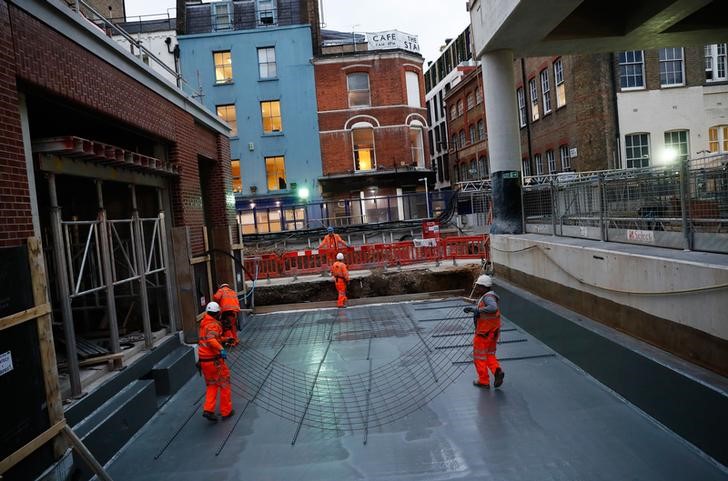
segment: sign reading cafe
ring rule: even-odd
[[[417,53],[420,53],[420,49],[418,40],[418,36],[394,30],[372,33],[367,33],[367,41],[369,50],[392,49],[401,49]]]

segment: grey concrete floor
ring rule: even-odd
[[[470,336],[441,336],[465,330],[472,321],[427,321],[461,315],[458,300],[386,307],[374,306],[308,312],[289,339],[298,339],[280,349],[280,338],[268,331],[248,332],[249,348],[268,360],[281,350],[263,386],[253,372],[252,358],[240,358],[234,402],[238,415],[214,425],[203,419],[198,401],[205,387],[200,377],[193,378],[111,462],[109,472],[115,480],[282,480],[492,480],[726,480],[728,474],[684,442],[509,322],[504,323],[503,340],[515,342],[501,344],[497,350],[507,376],[502,389],[483,390],[472,387],[473,369],[469,364],[451,364],[469,359],[469,348],[449,348],[469,342]],[[386,402],[371,401],[373,427],[361,430],[359,409],[339,405],[358,389],[356,377],[369,371],[368,355],[372,358],[373,390],[391,390]],[[310,386],[311,390],[294,388],[302,378],[311,383],[320,364],[322,376],[318,382],[339,386],[341,394]],[[255,316],[256,327],[269,329],[296,313]],[[313,327],[331,322],[329,351],[321,364],[326,330]],[[400,312],[387,329],[378,329],[382,313]],[[430,349],[430,364],[413,354],[424,342]],[[317,412],[329,405],[339,413],[332,419]],[[376,337],[370,342],[360,320],[366,319]],[[300,407],[313,391],[310,413],[304,413]],[[296,438],[297,416],[308,416]],[[405,390],[390,384],[399,375]],[[299,371],[300,379],[280,374]],[[334,379],[346,379],[349,384],[335,384]],[[253,391],[260,395],[250,404]]]

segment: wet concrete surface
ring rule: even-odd
[[[728,474],[692,447],[508,321],[504,323],[503,342],[497,350],[507,376],[502,389],[480,390],[471,385],[474,375],[468,347],[450,347],[467,344],[469,319],[460,319],[462,303],[456,300],[414,303],[383,310],[377,306],[311,311],[288,338],[302,341],[281,347],[280,337],[247,334],[248,348],[271,360],[281,350],[263,387],[253,374],[252,358],[240,357],[234,402],[238,415],[213,425],[201,417],[199,400],[205,388],[201,378],[194,377],[115,458],[108,469],[115,480],[295,480],[535,480],[726,480]],[[318,367],[322,373],[319,382],[337,386],[341,393],[315,386],[316,400],[321,392],[340,417],[320,417],[318,422],[303,422],[299,434],[294,417],[276,413],[275,402],[286,412],[308,416],[300,408],[311,392],[274,384],[286,380],[277,373],[298,371],[310,384]],[[391,389],[392,395],[369,405],[380,412],[370,418],[386,421],[362,430],[358,409],[343,408],[336,400],[358,399],[356,380],[370,370],[370,357],[373,376],[401,376],[403,385],[414,386],[403,391],[383,382],[379,387]],[[377,317],[383,311],[399,316],[399,326],[378,329]],[[254,317],[256,327],[273,329],[281,313]],[[315,327],[317,318],[331,320],[331,331],[324,335]],[[378,337],[363,336],[363,318],[373,322],[370,329]],[[255,389],[265,394],[249,402]],[[435,396],[423,395],[436,389]],[[432,380],[447,373],[450,377]],[[402,416],[388,415],[397,410]]]

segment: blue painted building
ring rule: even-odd
[[[285,223],[303,220],[300,212],[285,207],[321,197],[317,180],[322,174],[314,69],[311,61],[319,43],[318,1],[312,0],[246,0],[179,4],[177,12],[184,11],[184,18],[178,18],[181,73],[201,93],[201,102],[226,120],[234,128],[231,143],[233,182],[238,210],[257,206],[268,215],[271,211],[281,219],[257,219],[274,226],[270,230],[287,230]],[[246,225],[252,219],[240,219]]]

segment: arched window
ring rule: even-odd
[[[409,134],[409,140],[411,151],[413,165],[419,168],[425,168],[425,158],[423,136],[423,125],[419,120],[415,120],[410,123]]]
[[[352,137],[354,168],[355,171],[367,171],[376,169],[376,164],[374,138],[374,130],[372,125],[367,123],[358,123],[353,126],[352,133]]]

